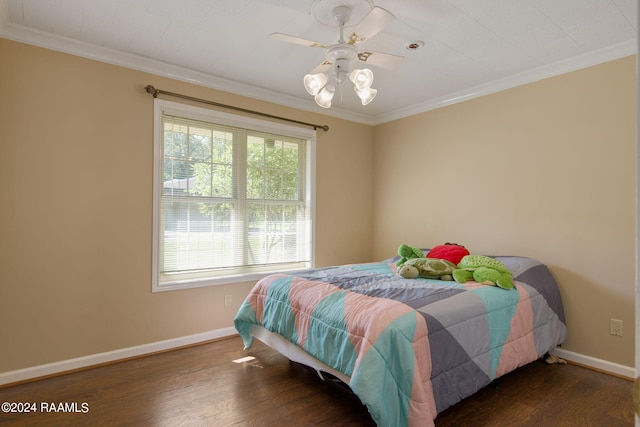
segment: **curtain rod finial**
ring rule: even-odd
[[[150,85],[147,85],[145,88],[146,92],[153,95],[154,98],[158,98],[157,97],[159,93],[159,90],[155,89],[154,86]]]

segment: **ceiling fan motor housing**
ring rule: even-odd
[[[326,54],[326,59],[331,62],[334,66],[338,81],[342,81],[346,75],[350,72],[350,65],[358,56],[357,48],[355,46],[348,44],[338,44],[328,48]]]

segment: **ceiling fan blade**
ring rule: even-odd
[[[383,29],[388,25],[395,20],[395,16],[381,7],[375,6],[356,26],[349,37],[348,43],[353,44],[358,44],[372,37]]]
[[[328,46],[322,43],[317,42],[304,39],[289,35],[281,33],[275,33],[270,34],[270,38],[280,41],[311,47],[324,48],[328,48]]]
[[[405,57],[396,55],[385,53],[370,51],[363,51],[358,53],[358,60],[365,63],[386,68],[392,68],[396,67],[401,64]]]
[[[315,74],[319,73],[324,72],[330,68],[332,64],[333,63],[327,60],[324,60],[324,61],[308,73],[311,74]]]

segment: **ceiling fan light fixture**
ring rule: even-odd
[[[304,86],[308,93],[313,96],[318,95],[325,86],[327,85],[328,79],[327,75],[323,73],[318,73],[316,74],[309,74],[305,75],[304,80]]]
[[[373,88],[369,87],[366,88],[362,90],[358,90],[354,85],[354,89],[361,100],[363,106],[367,105],[368,104],[375,98],[377,94],[377,90]]]
[[[369,69],[353,69],[352,65],[356,61],[376,66],[391,67],[398,65],[402,60],[402,56],[371,51],[359,51],[357,45],[370,39],[395,20],[394,15],[385,9],[374,5],[372,0],[314,0],[311,7],[311,13],[318,22],[333,27],[339,27],[339,37],[337,43],[329,45],[281,33],[272,33],[271,37],[277,40],[310,47],[325,49],[325,60],[304,77],[304,86],[308,93],[314,97],[316,103],[323,108],[330,108],[335,91],[349,78],[363,105],[369,104],[377,94],[377,90],[371,88],[374,73]],[[345,37],[345,27],[355,24],[349,35]],[[411,46],[418,46],[420,42],[414,42]]]
[[[323,108],[331,108],[331,102],[335,92],[335,88],[331,85],[327,85],[317,94],[316,94],[314,98],[316,103]]]
[[[361,91],[370,87],[371,87],[374,77],[373,72],[369,69],[355,69],[350,73],[349,78],[354,85],[357,91],[359,90]]]

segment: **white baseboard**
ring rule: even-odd
[[[0,385],[8,384],[52,375],[125,359],[168,350],[230,336],[238,334],[234,327],[229,327],[187,336],[131,347],[61,361],[12,371],[0,373]]]
[[[601,371],[633,380],[636,378],[636,372],[635,368],[619,364],[573,352],[559,348],[555,348],[551,353],[568,361]]]

